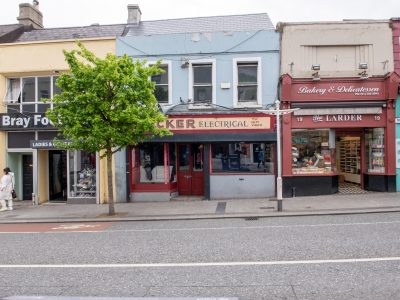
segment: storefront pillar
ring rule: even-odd
[[[32,153],[33,157],[33,189],[32,200],[34,205],[38,205],[39,203],[39,191],[38,178],[39,174],[38,161],[38,151],[37,149],[33,149]]]
[[[210,169],[211,158],[210,160],[211,152],[211,148],[209,143],[205,143],[204,146],[204,156],[203,160],[204,168],[204,198],[205,200],[209,200],[211,199],[210,186],[210,173],[211,167]]]

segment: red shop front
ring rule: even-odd
[[[282,172],[284,197],[332,194],[350,187],[354,187],[372,191],[392,192],[396,191],[395,154],[395,106],[399,77],[395,72],[383,77],[374,77],[364,80],[357,78],[332,78],[315,81],[308,79],[295,79],[288,75],[282,76],[282,108],[300,108],[292,114],[283,116],[282,129],[283,140],[282,144],[283,158]]]
[[[159,138],[155,138],[130,149],[130,197],[132,201],[168,201],[178,196],[194,196],[206,199],[259,198],[275,195],[275,152],[276,138],[274,117],[255,112],[249,113],[203,114],[169,115],[167,121],[159,126],[169,128],[174,135]]]

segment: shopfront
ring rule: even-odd
[[[347,185],[357,185],[362,189],[372,191],[382,191],[391,192],[396,190],[395,147],[395,107],[399,77],[394,73],[384,77],[371,78],[367,80],[352,78],[339,78],[316,81],[301,79],[294,79],[285,74],[282,79],[282,103],[285,108],[300,108],[291,115],[284,115],[283,120],[283,197],[331,194],[336,193],[343,187]]]
[[[275,195],[275,153],[276,135],[274,131],[274,118],[259,114],[248,114],[230,115],[201,115],[169,116],[168,120],[159,126],[168,128],[173,132],[172,136],[155,139],[130,149],[130,195],[132,201],[168,201],[177,196],[199,196],[204,199],[257,198],[271,197]]]
[[[43,113],[6,113],[0,115],[0,130],[6,132],[6,163],[15,174],[16,180],[16,190],[20,200],[28,200],[37,203],[61,201],[71,203],[99,203],[99,195],[97,186],[98,178],[99,158],[97,154],[76,150],[60,150],[53,144],[53,140],[58,134]]]

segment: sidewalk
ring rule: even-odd
[[[156,220],[201,219],[267,217],[344,214],[386,212],[400,212],[400,193],[367,193],[363,194],[287,198],[283,199],[283,211],[278,213],[275,199],[255,199],[196,201],[148,202],[132,203],[119,203],[115,205],[117,215],[111,217],[107,216],[108,204],[99,205],[55,204],[50,203],[37,206],[33,206],[30,202],[16,202],[13,211],[0,212],[0,223],[19,223],[52,222],[127,221]]]

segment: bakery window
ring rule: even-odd
[[[229,143],[215,143],[211,145],[212,149],[212,173],[274,173],[274,165],[275,161],[274,156],[274,144],[265,142],[233,142]]]
[[[329,136],[334,134],[334,132],[328,129],[320,129],[316,130],[306,129],[301,129],[299,130],[292,130],[292,145],[291,152],[292,174],[325,174],[335,172],[334,151],[335,145],[333,145],[335,139]]]
[[[366,129],[365,133],[366,155],[366,160],[368,173],[385,173],[385,164],[384,162],[385,158],[384,135],[384,128],[369,128],[371,129]]]

